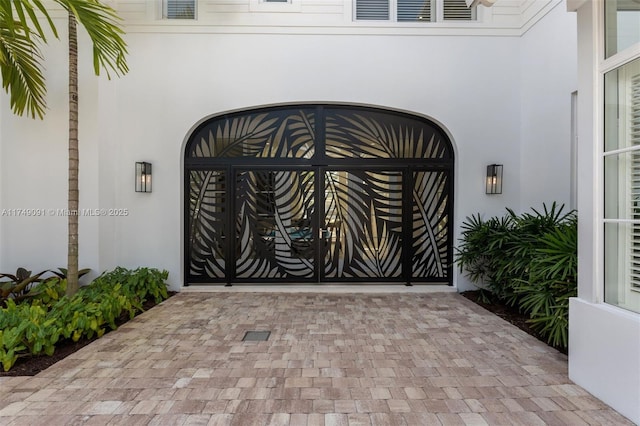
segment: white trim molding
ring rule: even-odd
[[[587,3],[587,0],[567,0],[567,10],[573,12],[574,12],[581,7],[586,3]]]

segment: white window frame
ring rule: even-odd
[[[609,223],[624,226],[640,225],[640,219],[626,218],[606,218],[604,214],[605,196],[604,189],[604,162],[607,157],[629,153],[640,153],[640,146],[631,146],[627,143],[620,145],[624,147],[615,150],[605,151],[604,112],[605,105],[604,90],[605,74],[611,71],[625,72],[623,66],[635,60],[640,60],[640,42],[605,59],[605,40],[606,34],[604,26],[605,14],[603,1],[598,9],[599,16],[597,33],[601,36],[597,40],[599,62],[598,67],[597,91],[594,99],[598,109],[597,125],[594,129],[597,140],[596,147],[601,156],[599,163],[596,167],[596,173],[599,179],[600,206],[598,210],[598,215],[601,224],[597,232],[600,243],[599,252],[600,271],[596,296],[598,300],[615,307],[619,307],[623,309],[629,308],[637,312],[640,305],[640,291],[632,287],[630,274],[631,268],[631,232],[619,241],[617,249],[618,256],[625,256],[622,260],[618,259],[618,283],[607,283],[604,273],[605,251],[604,225]],[[618,190],[619,204],[625,203],[624,208],[630,211],[632,205],[630,188],[626,185],[621,185]],[[618,125],[619,139],[629,138],[627,130],[629,125],[626,112],[621,111]],[[618,303],[613,303],[606,300],[606,287],[618,285]],[[618,170],[619,177],[630,172],[625,165]],[[623,75],[619,80],[625,81],[629,80]]]
[[[577,202],[577,195],[578,191],[577,187],[578,177],[578,102],[578,92],[574,91],[571,95],[571,151],[570,149],[571,157],[571,167],[570,204],[571,210],[576,210],[578,205]]]
[[[385,20],[371,20],[357,19],[357,4],[356,0],[353,0],[352,5],[352,19],[354,22],[375,23],[384,23],[407,24],[417,24],[421,25],[425,23],[475,23],[481,21],[479,12],[477,6],[472,6],[472,20],[444,20],[444,0],[430,0],[432,13],[431,20],[427,21],[422,21],[418,20],[412,21],[398,21],[398,16],[397,12],[398,4],[398,0],[388,0],[389,6],[389,18]]]
[[[616,292],[618,300],[617,306],[637,310],[640,306],[640,287],[635,287],[631,272],[633,263],[632,258],[635,251],[633,247],[634,226],[640,227],[640,219],[634,218],[633,212],[634,208],[632,175],[634,170],[633,157],[627,161],[619,162],[618,174],[619,182],[617,198],[622,211],[626,213],[626,218],[610,219],[605,218],[604,223],[616,224],[624,228],[618,232],[618,243],[617,254],[624,257],[618,260],[618,283],[607,283],[611,286],[618,287]],[[640,154],[640,145],[634,145],[631,140],[631,116],[633,112],[630,108],[633,86],[632,81],[640,82],[640,64],[636,64],[635,70],[629,70],[625,67],[616,67],[612,71],[618,71],[618,98],[623,100],[618,104],[619,109],[618,126],[618,139],[622,148],[604,152],[604,158],[614,156]],[[629,226],[632,230],[626,230]]]

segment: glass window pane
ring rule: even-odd
[[[475,19],[475,7],[471,8],[467,6],[467,2],[464,0],[444,0],[443,5],[443,19],[446,20],[467,20],[467,21]]]
[[[196,10],[195,0],[165,0],[165,19],[195,19],[195,8]]]
[[[397,20],[401,22],[404,21],[414,21],[427,22],[431,21],[431,0],[398,0],[397,5]]]
[[[627,223],[606,223],[604,231],[605,263],[605,302],[636,312],[640,312],[640,225]]]
[[[356,0],[356,20],[389,20],[389,0]]]
[[[633,151],[619,154],[606,156],[604,162],[604,182],[605,186],[604,195],[604,202],[605,218],[610,219],[629,219],[640,220],[640,151]]]
[[[637,59],[605,74],[604,79],[604,100],[605,152],[635,146],[640,146],[640,59]]]
[[[640,3],[634,0],[605,0],[605,57],[609,57],[630,47],[640,42]]]

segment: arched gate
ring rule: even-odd
[[[185,284],[226,283],[344,282],[448,283],[452,280],[452,231],[454,155],[450,139],[438,125],[428,119],[403,113],[368,107],[337,105],[290,105],[244,111],[211,118],[200,125],[191,135],[185,150]]]

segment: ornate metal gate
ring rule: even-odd
[[[424,118],[375,108],[334,105],[302,105],[274,107],[231,114],[207,120],[196,129],[187,144],[185,158],[185,283],[294,282],[345,282],[452,283],[453,152],[450,140],[439,126]]]

